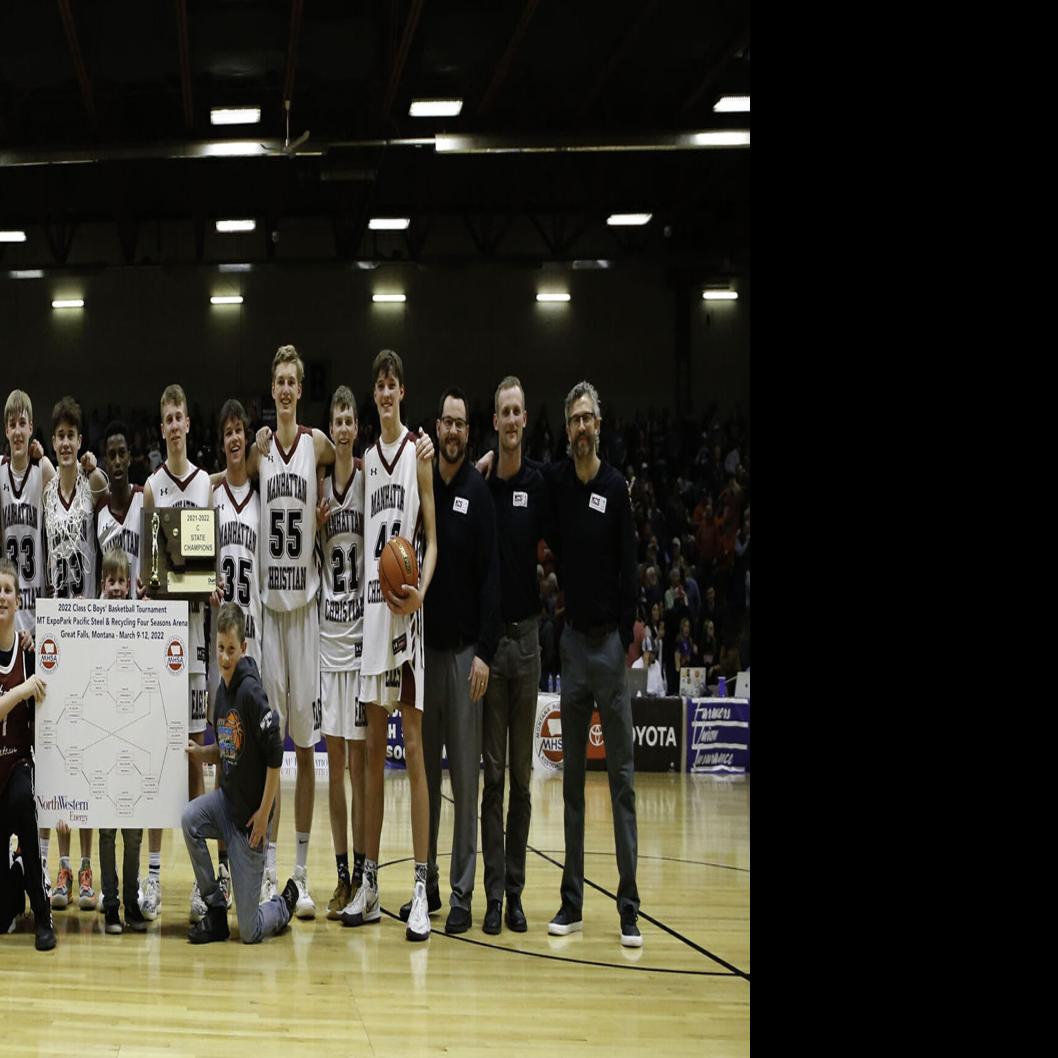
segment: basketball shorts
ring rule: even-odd
[[[320,671],[319,620],[317,606],[313,603],[289,612],[282,612],[263,607],[263,623],[261,647],[262,658],[268,658],[261,677],[269,703],[279,714],[281,735],[288,732],[296,747],[313,748],[321,737],[322,709],[320,701]]]
[[[365,708],[359,700],[360,684],[360,674],[358,670],[343,672],[321,671],[322,731],[325,736],[361,741],[366,738],[366,719]]]
[[[365,703],[373,703],[382,707],[391,714],[404,706],[412,705],[421,713],[424,707],[423,698],[424,676],[421,662],[414,666],[409,662],[405,662],[402,667],[378,675],[360,675],[360,700]]]
[[[189,682],[189,721],[188,730],[192,734],[205,732],[207,720],[207,679],[205,673],[190,673],[188,678]]]

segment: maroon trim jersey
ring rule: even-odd
[[[34,699],[30,696],[16,704],[13,708],[0,722],[0,791],[4,790],[15,767],[21,761],[32,763],[34,736]],[[34,656],[23,651],[17,631],[12,650],[8,653],[0,651],[0,693],[6,693],[16,687],[34,673]]]

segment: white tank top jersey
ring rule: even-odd
[[[21,479],[15,475],[8,456],[4,456],[0,468],[0,505],[4,530],[3,553],[17,565],[20,598],[16,626],[20,630],[35,631],[35,599],[44,590],[43,507],[43,480],[41,466],[30,464]]]
[[[148,479],[156,508],[184,508],[209,509],[212,505],[212,493],[209,477],[203,470],[189,463],[187,476],[181,480],[174,476],[164,462]],[[191,659],[189,674],[204,674],[206,670],[205,614],[202,602],[192,600],[189,604],[189,641],[188,648]]]
[[[100,552],[103,557],[111,550],[119,547],[123,549],[127,557],[129,565],[129,599],[137,598],[137,577],[141,576],[140,543],[142,529],[143,487],[139,485],[134,485],[130,506],[123,519],[119,520],[108,506],[104,505],[97,510],[96,529]]]
[[[363,464],[365,492],[365,591],[361,670],[364,675],[376,675],[388,672],[417,657],[423,650],[422,607],[409,617],[392,614],[384,600],[378,577],[378,559],[386,542],[393,537],[401,536],[411,541],[417,556],[421,580],[425,543],[421,522],[414,435],[406,429],[401,438],[389,446],[380,440],[365,453]]]
[[[68,559],[51,553],[51,545],[48,539],[49,529],[46,518],[44,528],[48,589],[52,598],[95,598],[97,594],[98,554],[95,533],[96,510],[92,505],[87,483],[82,487],[83,472],[78,469],[78,480],[73,496],[67,501],[59,487],[58,471],[43,492],[45,511],[49,504],[49,494],[54,493],[64,512],[71,512],[76,507],[80,507],[78,547]]]
[[[290,451],[284,451],[275,433],[267,456],[262,457],[259,467],[261,498],[261,598],[264,606],[278,612],[294,611],[316,600],[320,579],[314,556],[315,519],[317,499],[316,462],[312,432],[308,427],[300,426]]]
[[[260,594],[258,541],[260,526],[260,498],[250,482],[235,487],[224,478],[213,488],[212,505],[216,508],[220,546],[218,561],[218,574],[224,577],[224,602],[235,601],[243,611],[246,623],[247,654],[261,665],[261,599]]]
[[[363,628],[364,516],[364,475],[360,460],[355,460],[353,473],[343,494],[338,492],[332,470],[324,480],[322,498],[329,502],[328,519],[318,532],[322,568],[320,614],[321,671],[340,672],[359,669],[361,664]]]

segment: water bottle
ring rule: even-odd
[[[726,697],[726,680],[724,676],[718,676],[718,682],[717,691],[716,693],[717,697]]]
[[[560,694],[561,690],[561,675],[557,674],[555,678],[555,693]]]

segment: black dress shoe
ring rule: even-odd
[[[452,907],[447,918],[445,925],[445,934],[456,934],[466,932],[470,926],[471,922],[471,915],[469,910],[458,907]]]
[[[439,884],[431,886],[427,885],[427,894],[428,914],[432,916],[441,909],[442,903],[439,890]],[[410,913],[412,900],[410,900],[400,907],[399,914],[400,920],[407,923]]]
[[[507,896],[507,905],[506,920],[508,928],[515,932],[527,932],[527,922],[522,907],[520,896],[515,894]]]
[[[50,922],[46,923],[37,923],[35,929],[36,936],[35,943],[36,950],[41,951],[48,951],[54,949],[56,945],[56,937],[54,931]]]
[[[499,900],[488,900],[486,913],[484,917],[482,929],[484,933],[491,935],[498,935],[501,931],[501,916],[502,902]]]

